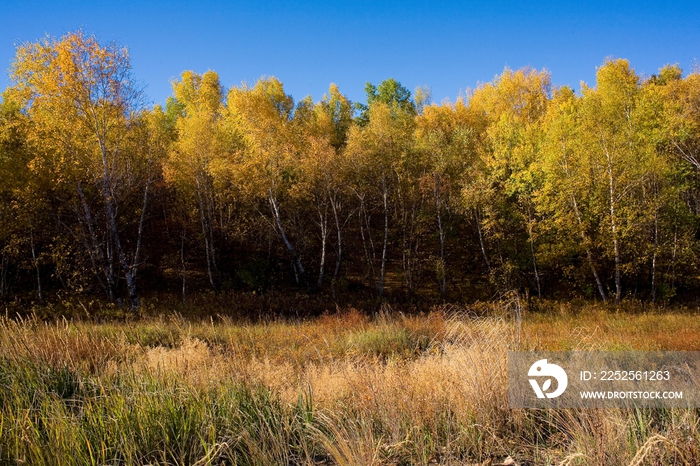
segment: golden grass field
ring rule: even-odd
[[[234,465],[426,465],[431,464],[470,465],[633,465],[700,464],[700,410],[509,410],[507,403],[506,359],[508,350],[525,349],[577,350],[606,349],[700,350],[700,315],[695,309],[640,309],[632,305],[619,309],[600,305],[548,303],[537,312],[516,308],[513,301],[464,307],[448,306],[420,315],[403,315],[387,307],[372,315],[351,308],[315,318],[252,323],[217,317],[201,321],[176,316],[142,319],[131,322],[55,321],[48,323],[35,317],[0,320],[0,464],[55,465]]]

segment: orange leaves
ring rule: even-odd
[[[25,44],[19,47],[12,68],[12,76],[17,88],[23,92],[31,110],[61,111],[64,118],[66,114],[91,118],[98,118],[97,109],[113,108],[118,112],[126,112],[137,97],[138,93],[130,79],[130,69],[128,51],[113,44],[102,47],[94,36],[87,37],[80,31],[66,34],[62,39],[47,38],[39,42]]]
[[[507,113],[524,122],[531,123],[537,120],[545,111],[551,92],[551,74],[546,70],[538,71],[530,68],[526,68],[515,71],[506,68],[500,76],[496,77],[493,83],[486,84],[475,91],[470,101],[470,106],[480,109],[493,119],[497,119]]]
[[[61,157],[72,161],[94,176],[102,176],[105,165],[114,166],[119,152],[120,142],[126,135],[130,114],[139,108],[141,95],[131,80],[128,52],[114,43],[102,47],[94,36],[86,36],[80,31],[67,34],[59,39],[48,37],[41,41],[24,44],[18,48],[12,67],[12,74],[15,92],[22,98],[28,114],[34,123],[32,135],[39,146],[52,145]]]
[[[266,192],[271,187],[276,190],[282,182],[289,181],[289,174],[295,170],[298,146],[297,141],[301,136],[297,132],[292,118],[294,105],[292,98],[285,93],[281,82],[275,78],[260,79],[253,87],[245,85],[231,89],[228,95],[227,106],[227,117],[230,122],[230,127],[244,140],[244,148],[242,152],[242,162],[249,170],[250,177],[246,176],[247,181],[260,185],[252,188],[252,191]]]

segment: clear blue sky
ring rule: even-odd
[[[364,84],[393,77],[410,89],[427,84],[432,90],[434,101],[453,100],[463,91],[493,79],[506,66],[515,69],[525,66],[550,69],[554,84],[571,86],[578,90],[580,80],[594,85],[596,68],[608,56],[628,59],[639,74],[653,74],[666,63],[677,63],[688,72],[696,59],[700,59],[700,1],[627,1],[623,2],[513,1],[490,2],[430,1],[262,1],[118,1],[0,0],[0,62],[4,71],[9,68],[17,43],[36,40],[47,34],[58,36],[80,28],[106,42],[114,40],[130,49],[134,74],[145,86],[150,101],[161,104],[171,93],[170,81],[189,69],[201,73],[211,69],[219,73],[222,83],[228,87],[244,81],[253,82],[263,75],[278,77],[297,101],[309,94],[318,101],[333,81],[354,101],[364,101]],[[0,75],[0,89],[10,84],[6,71]]]

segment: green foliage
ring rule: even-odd
[[[430,342],[429,337],[412,334],[405,328],[401,327],[387,326],[377,327],[354,334],[349,341],[350,353],[386,359],[411,357],[413,355],[422,353],[428,346]]]
[[[366,105],[357,103],[355,108],[361,112],[357,120],[360,125],[368,124],[369,118],[369,109],[376,103],[382,103],[387,105],[392,108],[392,112],[404,112],[416,115],[416,105],[411,99],[411,92],[392,77],[383,81],[377,86],[367,82],[365,86],[366,100]]]

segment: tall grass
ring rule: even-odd
[[[664,350],[658,329],[680,328],[700,334],[696,316],[689,314],[612,315],[607,311],[592,309],[574,313],[565,309],[543,315],[527,313],[521,321],[495,305],[487,309],[436,311],[426,315],[406,316],[385,312],[371,318],[355,310],[310,320],[239,323],[226,319],[195,321],[174,317],[126,323],[44,322],[36,318],[0,320],[0,464],[63,465],[206,465],[241,465],[499,464],[509,456],[520,464],[604,465],[635,464],[700,464],[700,417],[695,410],[513,410],[507,407],[506,358],[509,349],[543,349],[649,347]]]

